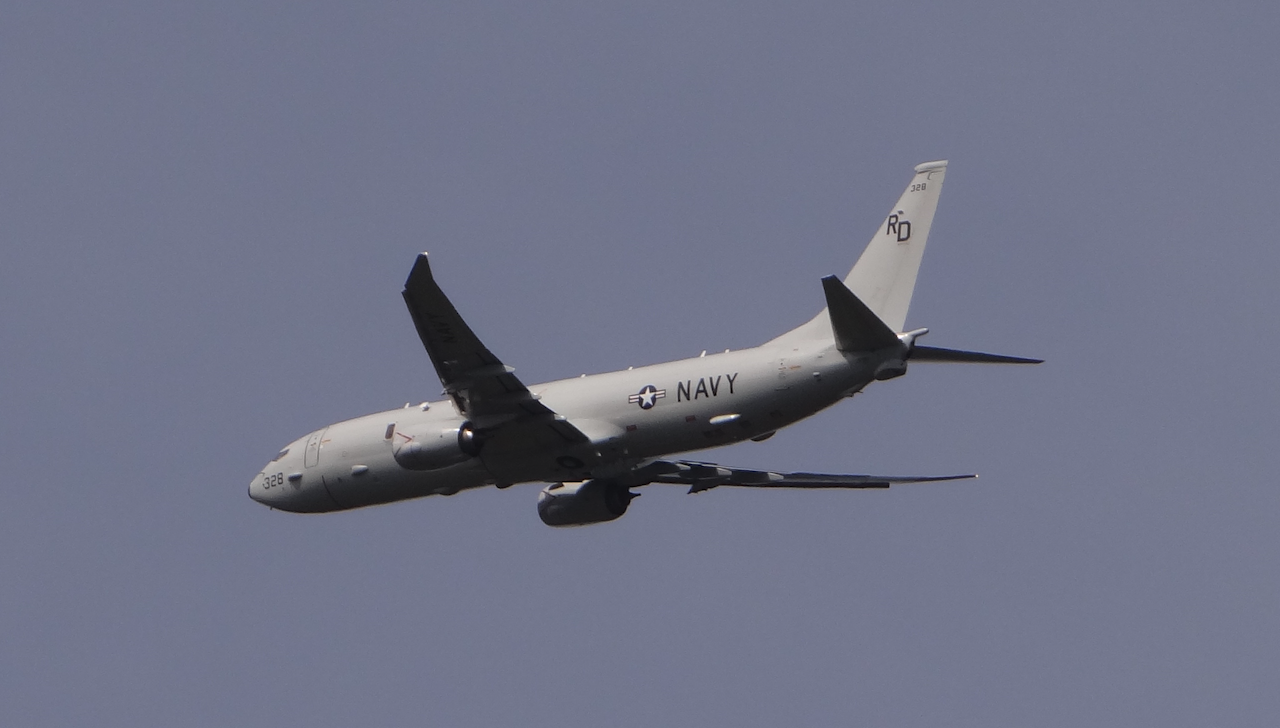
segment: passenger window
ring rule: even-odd
[[[387,427],[385,432],[384,439],[391,439],[393,436],[395,427],[395,423],[390,423]]]

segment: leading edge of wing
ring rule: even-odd
[[[648,467],[658,471],[651,476],[650,483],[690,485],[689,493],[696,493],[723,486],[767,488],[850,489],[886,488],[898,484],[948,481],[977,478],[976,474],[936,476],[890,476],[796,472],[786,473],[723,467],[716,464],[690,461],[657,461]]]

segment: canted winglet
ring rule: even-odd
[[[822,279],[831,326],[839,350],[849,352],[873,351],[900,343],[897,335],[836,276],[828,276]]]

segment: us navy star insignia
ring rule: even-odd
[[[658,389],[652,385],[647,385],[637,393],[629,395],[628,403],[639,404],[641,409],[646,410],[651,409],[656,404],[656,400],[666,396],[666,389]]]

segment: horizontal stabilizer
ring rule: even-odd
[[[827,276],[822,279],[831,325],[839,350],[849,352],[873,351],[900,343],[897,335],[836,276]]]
[[[1010,364],[1036,364],[1043,363],[1042,359],[1026,358],[952,349],[915,345],[910,354],[910,360],[914,362],[930,362]]]

